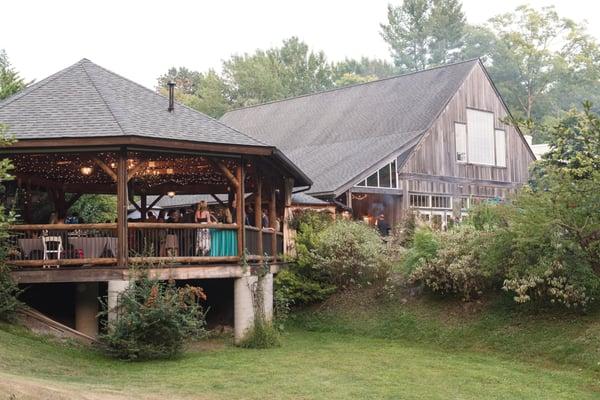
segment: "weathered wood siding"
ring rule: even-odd
[[[403,185],[407,185],[410,192],[422,192],[490,196],[505,196],[520,184],[526,182],[528,177],[528,166],[533,160],[527,144],[515,128],[502,122],[507,116],[507,111],[481,66],[477,64],[413,153],[399,172],[404,180]],[[507,156],[506,167],[501,167],[460,163],[456,162],[455,133],[454,122],[467,123],[467,108],[494,112],[495,128],[506,131],[506,142]]]

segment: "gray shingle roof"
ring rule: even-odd
[[[314,197],[302,192],[298,193],[292,193],[291,200],[292,204],[301,205],[309,205],[326,206],[331,204],[331,203]]]
[[[392,157],[402,154],[407,154],[434,121],[457,90],[478,60],[472,60],[423,71],[327,91],[235,110],[223,115],[221,121],[264,142],[278,147],[313,180],[314,184],[309,193],[336,193],[341,188],[365,176],[366,172]]]
[[[155,92],[103,68],[85,58],[75,64],[29,87],[0,103],[0,122],[9,125],[9,132],[18,139],[38,139],[80,137],[138,136],[186,140],[213,143],[260,146],[266,146],[262,142],[227,126],[216,120],[180,104],[176,105],[174,112],[167,112],[168,100]]]

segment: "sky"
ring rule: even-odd
[[[219,70],[222,62],[235,53],[240,54],[279,45],[283,39],[297,36],[315,50],[323,50],[331,61],[364,56],[389,60],[389,50],[380,36],[379,24],[385,21],[387,3],[400,4],[401,0],[167,0],[98,0],[94,1],[70,0],[4,0],[0,8],[3,16],[0,26],[0,49],[5,49],[14,67],[28,80],[39,80],[84,58],[151,88],[155,86],[157,77],[164,73],[172,66],[184,66],[190,69],[202,71],[212,68]],[[494,15],[512,10],[519,5],[527,3],[535,7],[555,5],[560,15],[579,21],[587,20],[590,33],[600,39],[600,2],[588,0],[535,0],[527,2],[523,0],[463,0],[463,8],[470,23],[482,23]]]

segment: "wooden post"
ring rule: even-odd
[[[292,233],[289,223],[292,217],[292,195],[294,183],[292,179],[289,178],[284,180],[283,207],[283,219],[282,223],[283,227],[283,248],[284,254],[290,254],[295,251],[294,247],[294,243],[293,236],[296,233]]]
[[[127,187],[128,180],[127,159],[127,151],[123,148],[119,153],[117,169],[117,238],[118,242],[117,255],[117,265],[122,268],[126,268],[128,263],[128,243],[127,220],[128,192]]]
[[[264,253],[263,243],[262,224],[262,178],[257,173],[255,176],[255,190],[254,194],[255,198],[255,206],[254,204],[255,212],[255,226],[259,229],[257,241],[257,248],[258,256],[263,257]]]
[[[277,256],[277,241],[276,228],[275,230],[276,224],[277,215],[276,208],[276,187],[273,183],[270,188],[269,215],[269,220],[270,226],[273,230],[271,239],[271,243],[273,259]]]
[[[240,164],[237,168],[236,173],[236,179],[239,183],[236,188],[236,222],[238,226],[238,255],[242,260],[244,256],[245,246],[245,210],[244,187],[244,182],[243,159],[241,159]]]
[[[147,203],[147,195],[142,193],[141,198],[140,206],[141,210],[141,220],[146,222],[148,210]]]

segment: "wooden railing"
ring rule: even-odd
[[[219,262],[235,262],[239,260],[237,252],[237,225],[233,224],[166,223],[134,223],[128,223],[128,237],[129,259],[132,263],[144,262],[163,262],[196,263]]]
[[[9,265],[21,267],[49,267],[90,265],[95,266],[116,266],[118,257],[117,223],[102,224],[13,225],[9,228],[11,233],[9,240],[10,248],[8,260]],[[144,263],[154,264],[167,263],[190,264],[235,263],[240,261],[238,250],[238,228],[236,224],[159,223],[139,222],[129,222],[128,227],[127,247],[129,264]],[[248,225],[245,229],[246,239],[246,252],[249,261],[258,261],[265,257],[272,261],[283,253],[283,234],[267,229],[261,231]],[[259,236],[263,240],[263,250],[261,255],[258,248]]]
[[[9,241],[10,247],[7,264],[24,267],[38,267],[70,265],[115,265],[117,258],[117,247],[116,222],[106,224],[64,224],[42,225],[14,225],[9,227],[11,234]]]
[[[267,228],[260,230],[258,228],[250,226],[245,226],[246,238],[246,251],[249,256],[249,260],[254,261],[259,260],[263,257],[267,257],[268,260],[281,259],[283,252],[283,234]],[[259,234],[262,238],[262,253],[259,248]]]

